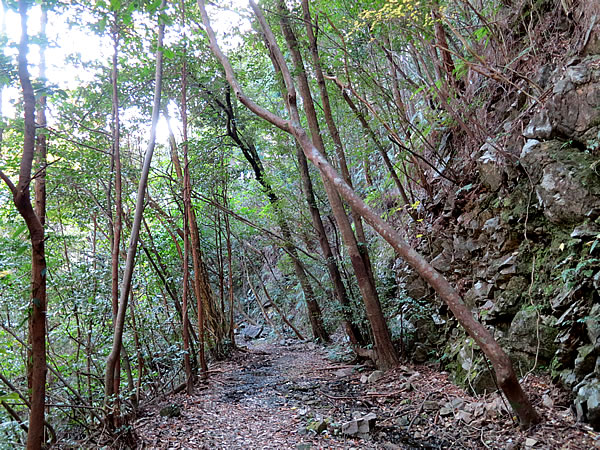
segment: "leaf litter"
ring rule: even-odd
[[[523,383],[544,419],[542,424],[529,430],[519,428],[502,398],[496,393],[480,397],[473,397],[449,381],[447,373],[440,372],[429,366],[402,365],[368,381],[368,376],[375,370],[365,365],[336,364],[328,360],[326,351],[312,343],[287,341],[285,345],[262,342],[251,345],[246,352],[237,351],[231,359],[213,364],[207,385],[195,384],[193,395],[177,394],[149,404],[134,425],[140,448],[173,449],[505,449],[587,449],[600,448],[600,437],[587,425],[576,422],[565,394],[545,377],[529,375]],[[376,418],[374,428],[365,433],[346,434],[354,421],[360,424],[362,416],[371,418],[373,413]],[[161,416],[159,412],[167,406],[178,407],[173,417]]]

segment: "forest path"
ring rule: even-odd
[[[153,405],[134,425],[140,448],[173,449],[368,449],[554,448],[575,449],[592,448],[599,443],[587,429],[574,425],[567,414],[526,433],[513,426],[498,397],[477,400],[450,383],[445,374],[423,366],[415,367],[402,366],[369,383],[361,383],[360,376],[372,374],[374,369],[333,363],[327,359],[327,351],[311,343],[296,343],[290,345],[252,344],[246,352],[237,352],[232,359],[214,364],[208,386],[196,385],[194,395],[177,394]],[[369,413],[377,415],[376,427],[367,434],[348,436],[341,433],[342,424]],[[162,417],[158,412],[167,405],[177,405],[181,414],[175,417]],[[533,378],[531,389],[549,391],[543,381]],[[327,430],[317,434],[306,427],[325,427],[324,421],[328,421]],[[556,410],[549,417],[560,415]]]

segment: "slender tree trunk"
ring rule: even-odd
[[[147,182],[156,139],[156,129],[159,116],[162,84],[163,40],[165,26],[163,21],[159,21],[157,50],[156,55],[156,66],[154,100],[152,110],[152,121],[149,138],[139,183],[134,218],[120,292],[120,296],[117,314],[115,318],[115,322],[112,348],[106,362],[105,383],[105,405],[109,426],[113,423],[115,391],[114,387],[115,369],[121,353],[122,340],[129,294],[132,278],[139,235],[143,214]],[[162,0],[161,8],[165,7],[166,1]]]
[[[279,330],[278,330],[266,311],[258,293],[254,287],[250,278],[250,275],[247,262],[246,264],[245,262],[244,267],[248,284],[253,294],[258,305],[262,315],[266,323],[270,326],[280,339],[283,338]]]
[[[135,388],[134,403],[136,409],[139,405],[141,393],[141,389],[144,372],[145,367],[140,344],[139,337],[138,327],[136,321],[135,311],[136,307],[135,302],[135,296],[132,295],[131,298],[130,313],[133,331],[134,344],[136,349],[137,365],[138,375]]]
[[[374,358],[377,365],[382,368],[389,368],[398,364],[398,357],[391,338],[381,307],[373,277],[366,249],[361,252],[349,220],[339,196],[329,179],[322,176],[327,195],[336,221],[349,254],[365,306],[374,339]],[[314,146],[320,151],[321,155],[325,155],[325,149],[313,100],[297,40],[290,25],[287,17],[289,13],[284,3],[280,0],[278,4],[282,29],[290,50],[295,68],[296,77],[303,103]],[[289,109],[294,108],[290,104]]]
[[[233,271],[232,256],[231,233],[230,223],[228,214],[224,214],[224,217],[226,232],[227,260],[228,270],[228,284],[229,308],[229,336],[232,348],[236,349],[235,334],[234,309],[234,294]],[[227,205],[227,191],[225,191],[223,200]]]
[[[302,127],[296,105],[294,85],[283,56],[278,48],[274,37],[263,18],[259,18],[282,69],[288,92],[288,99],[290,106],[291,120],[286,120],[259,106],[245,95],[235,76],[232,66],[217,44],[216,38],[210,24],[203,0],[198,0],[203,22],[207,31],[211,48],[225,69],[227,79],[241,103],[257,115],[281,129],[293,135],[298,141],[307,157],[329,180],[344,198],[375,230],[380,236],[384,238],[409,265],[434,288],[440,297],[448,306],[459,322],[480,347],[493,364],[499,385],[509,400],[522,425],[527,427],[540,421],[539,416],[519,384],[509,358],[486,328],[474,318],[470,310],[447,280],[438,272],[418,253],[403,240],[397,231],[386,222],[362,200],[320,153]],[[255,3],[250,0],[253,9],[259,10]]]
[[[122,182],[121,167],[120,144],[120,125],[119,108],[118,85],[118,60],[120,36],[118,12],[116,10],[113,14],[112,35],[113,47],[111,79],[112,111],[112,156],[114,172],[114,214],[112,222],[111,263],[111,273],[112,279],[111,290],[113,321],[113,327],[115,326],[119,300],[119,262],[123,212],[122,203]],[[114,384],[113,389],[115,397],[115,410],[118,410],[119,404],[118,400],[120,389],[120,359],[115,364]]]
[[[6,183],[12,192],[15,206],[25,221],[29,231],[32,246],[31,307],[29,322],[29,339],[31,344],[30,371],[30,411],[27,440],[27,448],[32,450],[41,448],[44,440],[44,417],[46,374],[47,370],[46,359],[46,308],[47,304],[46,289],[46,268],[43,219],[37,215],[31,202],[30,188],[35,148],[35,97],[27,65],[28,40],[27,15],[29,4],[28,0],[19,0],[19,10],[22,34],[18,54],[18,73],[24,100],[24,122],[25,126],[23,148],[20,166],[18,183],[16,187],[4,173],[0,172],[0,176]]]
[[[265,285],[260,276],[260,274],[256,274],[260,285],[266,297],[270,302],[281,317],[283,322],[293,331],[300,340],[304,340],[304,338],[297,328],[290,322],[286,316],[285,312],[282,311],[274,300],[270,295]],[[254,248],[249,246],[251,249],[257,251]],[[262,253],[258,252],[263,256]]]
[[[182,189],[182,196],[184,204],[184,227],[183,231],[184,239],[184,256],[182,261],[183,269],[183,287],[182,310],[184,362],[184,366],[186,377],[186,394],[191,395],[193,391],[193,375],[189,350],[188,300],[189,296],[189,257],[190,253],[189,218],[188,210],[191,206],[190,193],[188,189],[189,185],[189,181],[187,131],[188,126],[187,119],[187,64],[184,49],[184,55],[181,73],[181,111],[183,130],[183,143],[184,173],[181,185]],[[200,356],[200,360],[201,366],[204,370],[206,364],[204,360],[204,337],[201,333],[199,345],[201,349]],[[183,20],[185,20],[185,15],[182,2],[182,12]],[[177,156],[176,148],[172,146],[176,160]],[[182,171],[179,167],[178,177]]]
[[[304,268],[300,261],[298,253],[294,245],[291,231],[287,222],[286,222],[279,204],[279,199],[265,176],[265,171],[255,146],[250,142],[244,142],[238,132],[228,91],[226,97],[226,105],[221,106],[228,118],[227,128],[228,134],[238,146],[246,159],[252,167],[255,177],[262,187],[276,213],[276,219],[284,239],[283,247],[292,259],[295,274],[299,281],[303,292],[312,332],[314,338],[323,342],[329,342],[330,338],[324,326],[320,306],[316,300],[315,295]]]

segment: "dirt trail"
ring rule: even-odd
[[[207,387],[196,386],[194,396],[176,395],[152,406],[134,425],[141,448],[180,449],[382,449],[545,448],[583,449],[598,446],[598,441],[588,428],[573,425],[566,415],[526,434],[511,424],[507,413],[504,417],[477,419],[477,406],[492,404],[471,397],[450,383],[444,374],[424,367],[411,368],[404,366],[386,373],[384,377],[373,383],[360,383],[361,371],[368,374],[374,369],[332,363],[326,357],[326,351],[311,343],[272,346],[263,343],[251,346],[248,352],[238,352],[233,359],[211,366],[213,373]],[[375,430],[358,438],[341,434],[341,424],[352,420],[352,413],[364,415],[371,412],[378,416]],[[161,417],[159,411],[167,405],[177,405],[181,415],[174,417]],[[467,404],[445,416],[442,408],[444,403],[458,400]],[[307,430],[307,426],[318,425],[322,419],[328,422],[327,429],[319,434]]]

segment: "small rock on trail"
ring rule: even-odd
[[[141,448],[166,449],[401,449],[504,449],[508,444],[523,445],[536,439],[536,448],[599,448],[597,442],[584,426],[576,424],[570,415],[548,410],[548,414],[552,419],[533,430],[525,432],[513,426],[509,413],[493,406],[502,404],[501,398],[483,400],[471,397],[448,380],[447,375],[426,366],[415,368],[403,366],[387,371],[384,375],[364,366],[350,366],[326,360],[326,351],[310,343],[296,343],[283,346],[254,341],[247,352],[238,352],[229,360],[212,365],[208,385],[195,385],[194,395],[177,394],[146,407],[146,414],[133,424]],[[532,377],[530,389],[552,394],[544,380]],[[177,405],[179,414],[164,414],[171,405]],[[360,383],[365,375],[370,382]]]

